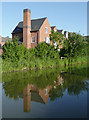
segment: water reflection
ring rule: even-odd
[[[53,86],[51,85],[46,86],[44,89],[39,89],[41,88],[38,89],[37,85],[31,84],[29,84],[24,88],[23,95],[24,111],[25,112],[29,112],[31,108],[30,105],[31,107],[31,101],[39,102],[43,104],[46,104],[48,100],[50,91],[53,87],[55,90],[57,86],[63,85],[63,81],[62,76],[60,79],[60,74],[58,74],[58,81],[57,83],[54,79],[54,85]]]
[[[61,70],[56,68],[54,69],[50,69],[38,71],[23,72],[19,73],[15,73],[3,74],[3,88],[5,92],[5,95],[10,98],[8,99],[14,98],[14,100],[18,100],[19,98],[23,98],[23,106],[24,112],[30,112],[31,110],[31,101],[37,102],[43,104],[47,104],[48,99],[50,98],[50,101],[53,101],[60,98],[60,97],[62,98],[65,93],[66,89],[67,90],[67,94],[75,96],[80,94],[80,93],[84,91],[88,91],[88,85],[89,85],[87,80],[86,79],[86,75],[82,74],[81,73],[81,69],[79,73],[79,70],[71,69],[71,73],[67,71],[70,69],[64,71],[63,73],[64,70]]]

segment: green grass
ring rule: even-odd
[[[49,68],[49,67],[53,68],[51,67],[57,67],[57,66],[61,67],[62,66],[66,66],[64,65],[68,66],[68,60],[66,58],[62,60],[57,58],[58,59],[43,58],[45,59],[37,58],[33,58],[33,59],[29,61],[25,60],[17,61],[19,62],[14,62],[14,63],[9,60],[5,61],[7,60],[3,60],[2,63],[2,72],[7,72],[18,71],[22,71],[25,67],[27,70],[38,69]],[[80,57],[76,59],[72,59],[72,65],[80,64],[87,63],[87,57],[84,57],[80,58]]]

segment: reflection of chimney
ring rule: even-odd
[[[31,100],[31,94],[30,89],[31,91],[31,85],[28,84],[26,88],[24,90],[23,95],[24,93],[23,100],[24,108],[24,112],[30,112],[30,108]]]
[[[30,34],[31,26],[31,11],[28,9],[24,9],[23,14],[23,40],[24,44],[28,49],[31,48],[31,32]]]

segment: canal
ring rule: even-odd
[[[5,73],[2,74],[2,83],[0,83],[0,87],[2,87],[2,117],[5,118],[87,118],[87,105],[88,99],[87,101],[87,96],[89,85],[89,79],[87,75],[87,65],[77,65],[76,67],[66,68],[49,68],[41,70],[36,70],[19,72]]]

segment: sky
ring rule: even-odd
[[[7,36],[12,37],[11,33],[18,24],[19,22],[23,20],[23,9],[25,9],[27,8],[31,10],[31,19],[35,19],[45,17],[47,17],[50,25],[51,26],[55,25],[57,28],[58,29],[62,29],[70,32],[74,32],[78,33],[80,30],[80,34],[88,35],[87,34],[87,2],[3,2],[2,5],[2,36],[5,37]]]

